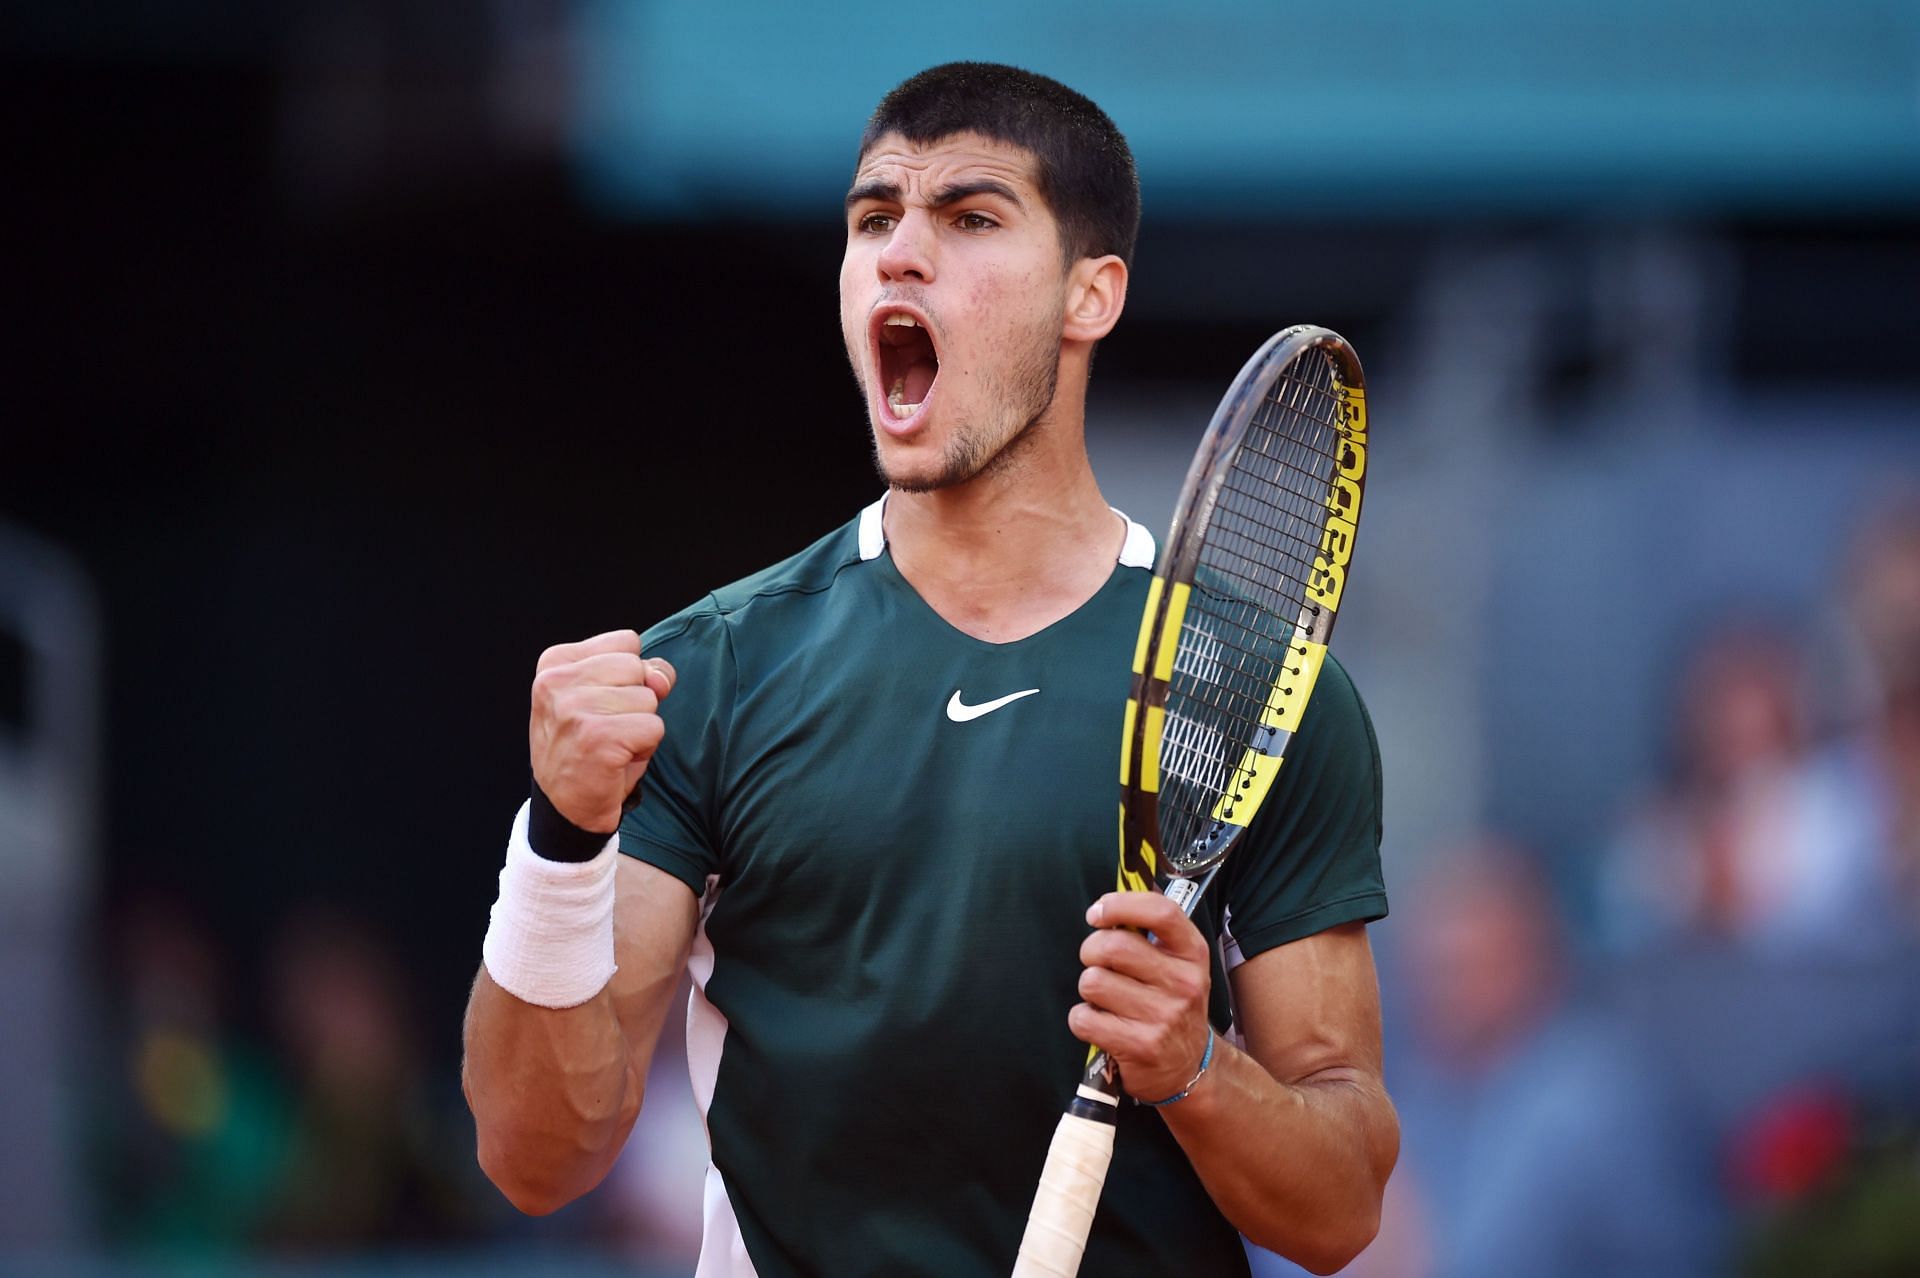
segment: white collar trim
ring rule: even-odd
[[[886,547],[883,518],[887,498],[884,493],[879,499],[862,510],[860,516],[858,534],[859,553],[862,561],[877,559]]]
[[[1110,508],[1125,521],[1126,533],[1118,560],[1121,566],[1153,569],[1156,554],[1155,539],[1147,529],[1116,508]],[[884,513],[888,495],[884,494],[862,510],[859,517],[858,540],[860,559],[865,562],[878,558],[885,550]]]
[[[1154,537],[1147,529],[1116,508],[1111,508],[1126,523],[1126,534],[1118,561],[1123,566],[1152,570],[1156,556],[1156,546]]]

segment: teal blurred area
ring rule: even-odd
[[[1842,0],[1829,4],[1629,1],[1605,5],[1517,0],[1315,6],[1220,0],[1051,5],[985,0],[922,18],[839,0],[817,3],[594,0],[581,8],[573,36],[581,74],[571,136],[586,187],[604,208],[635,216],[763,216],[829,201],[842,191],[853,159],[847,131],[910,66],[960,59],[1012,62],[1068,81],[1101,103],[1128,136],[1139,160],[1147,209],[1197,218],[1529,214],[1859,212],[1920,207],[1920,9],[1890,0]]]

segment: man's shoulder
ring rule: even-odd
[[[687,632],[717,626],[736,626],[758,615],[765,601],[817,597],[826,593],[846,569],[864,559],[861,536],[864,511],[798,552],[763,569],[721,587],[650,628],[643,637],[643,645],[669,643]]]

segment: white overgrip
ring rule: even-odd
[[[1077,1274],[1111,1159],[1116,1125],[1096,1121],[1064,1113],[1051,1143],[1013,1273],[1013,1278],[1073,1278]]]

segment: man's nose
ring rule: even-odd
[[[892,230],[877,260],[879,274],[883,281],[930,283],[934,277],[934,263],[933,226],[931,216],[922,211],[910,210],[902,215]]]

